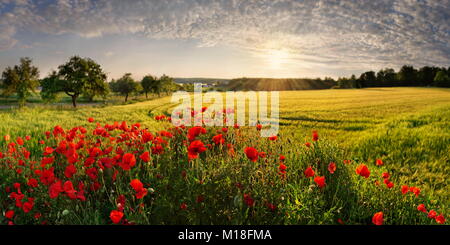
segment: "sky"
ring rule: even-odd
[[[338,77],[391,67],[397,70],[404,64],[420,67],[426,65],[450,67],[450,0],[296,0],[127,0],[0,0],[0,71],[19,62],[20,57],[30,57],[39,68],[43,77],[74,55],[91,58],[100,64],[110,79],[119,77],[128,72],[138,79],[147,74],[159,76],[166,74],[173,77],[204,77],[217,78],[262,77],[288,78],[299,77]]]

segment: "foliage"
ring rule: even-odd
[[[36,88],[39,84],[39,72],[38,68],[32,65],[32,60],[29,58],[20,58],[20,65],[16,65],[13,67],[8,67],[3,71],[2,76],[2,82],[1,86],[3,90],[3,95],[9,95],[15,93],[17,94],[19,105],[22,106],[25,104],[27,97],[34,93]]]
[[[73,107],[76,107],[77,98],[82,94],[86,95],[91,100],[93,100],[94,96],[100,96],[105,97],[108,93],[108,87],[106,83],[106,75],[102,70],[99,64],[89,58],[82,58],[78,56],[72,56],[68,62],[58,67],[58,73],[51,73],[46,81],[41,84],[44,98],[47,100],[56,98],[56,93],[63,92],[72,98]]]

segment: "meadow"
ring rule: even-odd
[[[72,109],[66,106],[39,106],[0,110],[0,135],[9,137],[0,139],[0,150],[3,154],[0,169],[0,223],[21,224],[218,224],[369,224],[378,223],[391,224],[437,224],[448,218],[450,201],[449,177],[450,173],[450,90],[434,88],[369,88],[359,89],[292,91],[280,91],[280,131],[277,138],[260,138],[256,127],[206,128],[197,132],[188,128],[174,128],[166,117],[154,119],[161,115],[169,116],[174,106],[170,101],[170,96],[122,105],[105,105],[99,104]],[[52,165],[54,178],[50,183],[29,184],[30,178],[38,180]],[[78,154],[71,164],[68,153],[71,144],[82,141],[84,145],[75,147]],[[75,169],[72,175],[65,175],[67,166],[73,164]],[[59,151],[55,150],[63,141],[70,146]],[[42,158],[55,157],[50,163],[42,164]],[[22,145],[17,143],[17,137],[25,138],[29,136]],[[135,162],[124,159],[128,153],[132,154]],[[34,164],[40,166],[41,173],[33,172]],[[21,152],[23,147],[30,153],[27,159]],[[111,165],[105,167],[102,158],[109,159]],[[30,210],[24,208],[24,203],[32,204]],[[147,141],[143,139],[148,132],[152,135]],[[97,147],[101,153],[90,154]],[[140,157],[147,151],[150,157]],[[123,167],[127,162],[132,168]],[[420,203],[428,210],[421,209]],[[91,160],[96,163],[85,164]]]

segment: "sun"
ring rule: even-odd
[[[290,58],[290,53],[285,49],[269,49],[265,55],[264,55],[267,62],[271,68],[276,69],[282,68],[283,65],[287,63]]]

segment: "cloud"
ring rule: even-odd
[[[220,44],[238,47],[256,54],[272,49],[289,50],[295,60],[306,67],[315,64],[333,69],[357,69],[401,65],[405,63],[417,65],[448,65],[450,61],[450,0],[388,0],[366,1],[346,0],[342,1],[326,0],[309,0],[299,1],[277,0],[225,0],[219,1],[185,0],[126,1],[118,0],[66,0],[48,1],[4,0],[0,5],[0,50],[8,49],[17,44],[16,33],[20,31],[29,31],[54,35],[70,33],[89,38],[111,34],[141,35],[154,39],[198,39],[198,47],[213,46]]]

